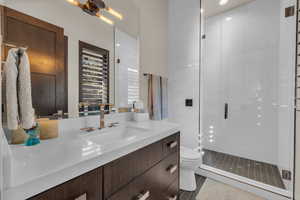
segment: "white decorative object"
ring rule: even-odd
[[[148,121],[150,118],[149,117],[149,113],[134,113],[133,116],[133,121],[140,122],[144,121]]]

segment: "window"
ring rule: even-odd
[[[109,51],[100,48],[80,41],[79,44],[79,57],[80,61],[79,76],[80,81],[79,82],[80,86],[79,87],[79,96],[80,102],[85,103],[92,105],[98,106],[100,104],[109,103]]]

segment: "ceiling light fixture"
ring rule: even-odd
[[[80,4],[78,1],[74,0],[67,0],[68,2],[76,6],[79,6]]]
[[[107,9],[106,7],[107,12],[119,19],[122,20],[123,18],[123,16],[119,13],[113,9],[108,7]]]
[[[230,0],[220,0],[219,3],[219,5],[223,6],[227,4],[229,1]]]
[[[114,22],[111,20],[98,13],[97,15],[96,13],[96,16],[105,22],[111,25],[114,25]]]
[[[121,14],[108,6],[107,6],[103,0],[87,0],[86,3],[80,3],[79,1],[75,0],[65,0],[71,4],[79,7],[85,12],[92,16],[95,16],[99,18],[105,22],[111,25],[115,24],[114,23],[113,21],[106,17],[105,18],[102,14],[102,11],[105,11],[109,13],[115,17],[121,20],[123,19],[123,18],[122,14]]]
[[[232,17],[228,17],[227,16],[226,21],[231,21],[232,19]]]

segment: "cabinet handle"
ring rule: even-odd
[[[178,169],[178,165],[173,165],[169,167],[168,170],[170,174],[174,174],[177,170]]]
[[[169,145],[168,145],[170,149],[171,149],[175,148],[178,144],[178,142],[176,141],[172,141],[174,142],[169,143]]]
[[[175,195],[170,197],[169,196],[168,200],[177,200],[177,195]]]
[[[82,195],[74,199],[77,200],[87,200],[87,194],[86,193]]]
[[[225,103],[224,112],[224,119],[227,120],[228,119],[228,115],[229,105],[228,103]]]
[[[145,193],[142,193],[138,195],[137,200],[147,200],[150,196],[150,191],[146,191]]]

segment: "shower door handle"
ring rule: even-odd
[[[227,120],[228,118],[228,110],[229,106],[228,103],[225,103],[224,110],[224,119]]]

